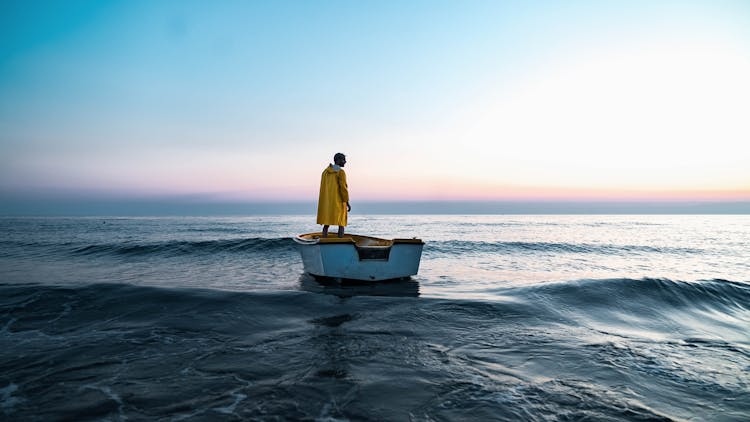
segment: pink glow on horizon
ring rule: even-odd
[[[352,168],[348,173],[350,195],[353,202],[360,201],[609,201],[614,202],[637,201],[706,201],[719,202],[750,201],[750,187],[722,188],[652,188],[614,187],[589,188],[583,187],[517,185],[481,180],[452,180],[444,177],[429,175],[397,176],[369,175],[359,169]],[[107,198],[121,197],[130,198],[150,198],[193,197],[199,200],[222,201],[292,201],[313,202],[318,200],[319,171],[317,167],[294,172],[273,180],[267,179],[268,172],[235,171],[228,174],[204,172],[165,174],[144,174],[138,177],[131,175],[121,179],[105,179],[65,182],[52,186],[28,183],[18,192],[47,195],[55,192],[63,196],[78,195]]]
[[[370,200],[400,201],[405,200],[445,200],[508,201],[579,201],[600,200],[617,202],[634,201],[750,201],[750,189],[725,189],[659,190],[637,189],[600,189],[500,186],[462,186],[444,183],[425,186],[418,186],[406,184],[384,188],[359,188],[359,195],[355,190],[351,190],[352,196]]]

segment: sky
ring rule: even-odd
[[[434,1],[35,1],[1,1],[0,6],[0,196],[40,198],[200,198],[206,201],[317,201],[320,173],[337,151],[347,154],[346,168],[352,201],[750,201],[750,1]]]

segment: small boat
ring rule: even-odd
[[[345,279],[375,281],[406,278],[417,274],[424,242],[420,239],[384,239],[353,234],[346,234],[340,238],[334,234],[324,238],[321,232],[297,235],[294,239],[299,246],[305,271],[313,276]]]

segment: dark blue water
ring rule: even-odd
[[[419,275],[407,281],[372,284],[320,282],[304,274],[291,234],[314,230],[305,217],[213,219],[0,219],[0,420],[164,419],[235,420],[746,420],[750,417],[750,288],[748,262],[749,217],[512,217],[393,217],[353,218],[352,231],[401,237],[418,235],[427,241]]]

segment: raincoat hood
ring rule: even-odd
[[[341,170],[341,168],[339,165],[335,164],[329,164],[325,171],[329,173],[333,173],[337,172]]]

